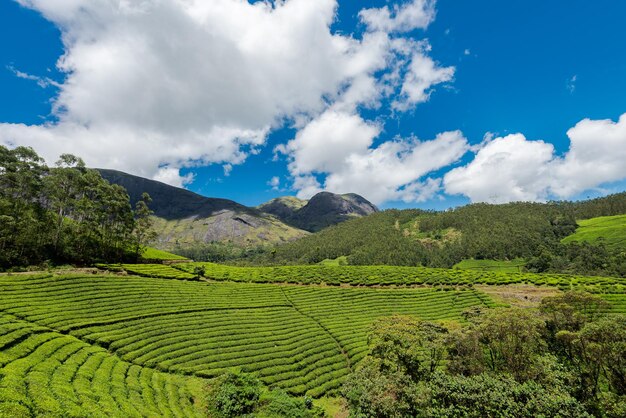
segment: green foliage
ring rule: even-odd
[[[440,365],[428,374],[412,373],[430,356],[421,344],[425,322],[415,319],[398,317],[379,320],[370,337],[370,353],[346,380],[342,392],[350,404],[352,417],[380,416],[385,417],[583,417],[596,416],[617,417],[623,415],[626,397],[626,315],[605,315],[605,302],[595,296],[581,293],[571,293],[544,299],[540,309],[508,309],[474,310],[467,315],[469,323],[444,338],[432,339],[442,356]],[[437,330],[436,336],[447,335]],[[555,337],[559,344],[551,342]],[[437,329],[441,326],[430,324]]]
[[[35,324],[57,330],[86,342],[106,348],[110,354],[130,363],[161,371],[214,379],[232,368],[255,374],[266,385],[282,389],[293,395],[307,395],[317,397],[337,390],[351,370],[367,354],[367,334],[372,324],[380,317],[400,314],[432,319],[460,320],[463,310],[491,301],[476,291],[438,291],[426,288],[410,289],[383,289],[289,286],[219,282],[215,283],[111,275],[43,276],[14,275],[0,277],[0,311],[15,314]]]
[[[578,402],[562,388],[557,386],[547,387],[533,381],[521,383],[505,375],[496,375],[482,374],[474,376],[456,376],[438,372],[431,381],[420,387],[423,394],[419,402],[421,409],[417,417],[465,417],[469,418],[500,417],[532,418],[539,417],[581,418],[590,416]]]
[[[251,375],[243,373],[228,372],[219,378],[211,387],[208,394],[209,408],[210,416],[227,418],[231,417],[244,416],[252,413],[256,407],[262,390],[262,384],[258,379]]]
[[[509,374],[521,382],[540,379],[544,364],[538,360],[545,352],[545,344],[542,333],[545,323],[536,312],[527,309],[517,308],[501,308],[486,311],[481,315],[471,317],[469,326],[452,335],[451,342],[451,358],[448,368],[455,373],[470,375],[485,372]]]
[[[353,265],[376,265],[381,264],[407,266],[451,267],[464,260],[495,260],[502,262],[519,259],[532,260],[529,269],[536,272],[565,272],[578,274],[626,276],[626,256],[610,247],[599,248],[595,246],[567,245],[561,243],[562,239],[574,233],[577,227],[576,220],[599,215],[622,215],[626,213],[626,192],[604,198],[581,202],[515,203],[502,205],[474,204],[443,212],[427,212],[416,210],[389,210],[359,219],[350,220],[294,242],[276,247],[276,256],[255,258],[258,263],[311,264],[343,256]]]
[[[281,418],[285,417],[294,418],[323,418],[327,416],[322,409],[314,406],[312,398],[305,396],[304,398],[294,397],[279,389],[269,391],[261,397],[260,404],[255,412],[255,416],[262,418]]]
[[[430,322],[424,322],[414,318],[398,315],[379,319],[373,326],[368,341],[370,348],[370,356],[379,360],[379,367],[386,372],[399,373],[405,374],[415,381],[427,379],[441,364],[445,354],[444,340],[449,331],[444,327]]]
[[[180,255],[175,254],[165,251],[161,250],[151,247],[147,247],[142,254],[142,260],[164,260],[168,261],[173,260],[187,260],[187,258]]]
[[[0,270],[16,266],[35,265],[49,262],[87,264],[97,261],[123,261],[137,242],[133,232],[140,230],[134,219],[128,196],[122,187],[109,184],[94,170],[87,169],[81,159],[68,154],[62,155],[54,167],[48,168],[39,156],[30,148],[19,147],[11,150],[0,145]]]
[[[250,258],[263,254],[267,251],[267,247],[261,246],[243,247],[234,243],[222,242],[215,242],[211,243],[198,243],[191,245],[179,246],[173,249],[178,255],[201,262],[213,262],[217,263]]]
[[[466,270],[487,271],[496,271],[510,273],[521,273],[524,269],[526,262],[522,259],[517,259],[508,261],[488,260],[475,260],[464,260],[454,265],[453,268],[457,268]]]
[[[146,250],[146,244],[152,241],[157,236],[156,232],[152,229],[153,223],[151,216],[153,212],[148,206],[152,201],[148,193],[143,192],[140,200],[136,202],[134,216],[135,214],[135,227],[133,231],[135,242],[135,254],[138,260]]]
[[[110,354],[106,349],[89,344],[73,336],[59,333],[51,328],[20,320],[3,312],[0,316],[0,343],[2,347],[0,358],[0,416],[13,418],[38,416],[55,417],[116,417],[120,418],[150,416],[180,416],[199,417],[203,415],[202,389],[205,383],[200,379],[164,373],[130,363]]]

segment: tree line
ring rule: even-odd
[[[567,293],[557,296],[544,298],[538,309],[521,308],[477,309],[466,312],[467,325],[462,326],[456,323],[435,323],[404,316],[382,318],[374,324],[369,340],[370,352],[344,384],[342,395],[348,400],[352,417],[530,417],[544,416],[557,417],[626,417],[626,316],[604,314],[606,302],[597,297],[582,293]]]
[[[261,264],[310,264],[347,255],[348,264],[361,265],[376,265],[380,264],[439,267],[449,268],[465,259],[513,260],[519,257],[529,261],[527,269],[534,272],[555,272],[593,275],[626,276],[626,253],[619,249],[609,249],[601,244],[576,243],[562,244],[561,239],[575,232],[577,219],[622,214],[626,214],[626,193],[580,202],[556,202],[540,203],[520,202],[500,205],[484,204],[473,204],[446,211],[388,210],[327,228],[317,233],[288,244],[278,246],[260,256],[254,256],[248,259]]]
[[[69,154],[62,155],[53,167],[48,167],[43,160],[32,148],[22,147],[11,149],[0,145],[0,270],[20,266],[69,263],[83,265],[99,262],[133,261],[139,257],[146,243],[152,238],[149,203],[151,199],[146,195],[132,207],[125,189],[104,180],[96,170],[88,169],[80,158]]]

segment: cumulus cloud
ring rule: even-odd
[[[570,140],[570,148],[563,158],[556,161],[553,171],[554,181],[551,188],[555,195],[562,197],[568,197],[603,184],[621,180],[626,178],[626,112],[615,122],[611,120],[595,120],[585,119],[578,123],[566,133]]]
[[[280,186],[280,178],[277,176],[273,176],[267,183],[267,185],[271,186],[272,190],[279,190]]]
[[[391,32],[408,32],[417,29],[425,29],[435,18],[435,0],[412,0],[401,5],[395,4],[391,9],[387,6],[380,8],[371,8],[360,11],[359,16],[366,25],[369,30]]]
[[[464,194],[474,201],[499,203],[511,201],[519,201],[536,200],[546,196],[549,176],[548,168],[553,158],[554,149],[552,145],[541,141],[528,141],[522,134],[516,134],[487,141],[477,152],[472,162],[465,166],[453,169],[444,176],[445,191],[450,194]]]
[[[322,189],[338,193],[352,192],[362,194],[376,204],[391,200],[422,201],[433,196],[440,189],[438,180],[419,181],[427,174],[447,166],[458,160],[469,148],[467,141],[460,131],[441,133],[434,140],[420,141],[415,138],[397,139],[383,142],[377,146],[372,146],[374,139],[380,135],[380,128],[363,120],[360,116],[327,112],[301,130],[285,148],[291,159],[289,166],[291,173],[296,176],[293,188],[299,191],[298,196],[302,198],[308,198]],[[311,173],[325,174],[324,186]]]
[[[539,140],[531,141],[520,134],[488,139],[477,150],[473,160],[465,166],[453,169],[444,176],[443,182],[446,193],[467,195],[473,202],[489,202],[498,203],[514,201],[539,201],[551,198],[568,199],[586,190],[626,178],[626,113],[616,122],[609,120],[583,120],[567,132],[570,142],[570,149],[559,157],[551,144]]]
[[[174,174],[181,168],[218,163],[226,167],[241,163],[265,144],[269,133],[289,120],[301,127],[330,109],[354,114],[360,106],[376,107],[382,98],[416,81],[410,66],[417,56],[427,59],[426,45],[407,40],[403,43],[393,34],[428,26],[434,17],[434,2],[417,0],[394,8],[371,9],[360,15],[368,30],[359,38],[333,33],[330,28],[336,18],[337,0],[292,0],[252,3],[242,0],[144,0],[15,0],[23,6],[36,10],[60,28],[65,52],[56,65],[65,75],[53,104],[54,121],[42,125],[0,124],[0,144],[31,145],[52,162],[60,153],[71,152],[82,156],[89,165],[115,168],[181,185],[191,180]]]
[[[339,92],[337,98],[325,111],[301,123],[294,139],[275,149],[288,156],[290,172],[294,179],[293,188],[298,191],[298,197],[306,198],[323,189],[338,193],[351,192],[361,193],[374,202],[379,203],[389,200],[422,201],[440,190],[440,180],[419,180],[425,175],[448,165],[460,158],[468,148],[467,142],[460,132],[450,132],[439,135],[435,140],[422,142],[414,138],[398,138],[373,146],[383,129],[382,122],[367,121],[360,115],[359,108],[380,106],[381,98],[388,98],[392,111],[404,112],[428,100],[435,86],[453,80],[455,67],[441,67],[430,55],[431,47],[427,41],[403,36],[407,32],[428,27],[435,17],[435,1],[414,0],[396,6],[362,10],[358,16],[367,29],[362,42],[372,46],[361,51],[361,59],[354,62],[378,63],[378,78],[358,70],[349,87]],[[374,56],[385,59],[385,66],[376,60]]]

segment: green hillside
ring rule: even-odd
[[[163,260],[167,261],[172,260],[188,260],[185,257],[165,251],[161,250],[151,247],[147,247],[144,253],[142,253],[142,258],[146,260]]]
[[[464,270],[489,271],[496,271],[512,273],[521,273],[526,263],[523,259],[508,260],[504,261],[492,260],[476,260],[473,259],[469,260],[463,260],[452,267]]]
[[[565,238],[577,232],[577,219],[593,218],[601,215],[626,216],[626,192],[602,198],[580,202],[516,203],[495,205],[489,204],[473,204],[442,212],[415,210],[388,210],[333,226],[293,242],[276,247],[274,252],[253,260],[260,264],[315,264],[327,259],[332,260],[344,256],[350,265],[376,265],[421,266],[450,268],[466,260],[493,260],[497,262],[520,259],[527,260],[526,269],[535,272],[558,272],[588,275],[611,275],[626,276],[626,258],[613,251],[615,247],[600,249],[588,243]]]
[[[581,242],[585,242],[595,244],[601,243],[612,249],[626,248],[626,215],[618,215],[616,216],[607,216],[588,219],[578,221],[578,227],[575,233],[563,239],[562,243]]]
[[[205,389],[214,378],[234,369],[254,373],[264,384],[297,395],[321,396],[336,392],[368,353],[368,335],[376,319],[398,314],[429,320],[442,320],[464,323],[461,314],[470,307],[494,307],[492,299],[470,286],[479,282],[488,284],[531,283],[569,288],[583,288],[601,293],[620,313],[626,305],[626,281],[618,278],[596,278],[381,266],[298,266],[274,268],[242,268],[199,263],[183,263],[176,268],[163,265],[116,265],[109,268],[158,278],[106,275],[0,275],[0,377],[0,416],[92,416],[123,417],[146,416],[206,416]],[[213,282],[199,281],[196,275],[179,270],[204,267],[206,276],[223,281]],[[349,287],[308,285],[295,286],[283,282],[357,285]],[[397,288],[397,284],[419,284],[423,287]]]

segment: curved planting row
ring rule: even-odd
[[[334,285],[347,284],[361,286],[392,285],[445,285],[460,286],[477,284],[498,285],[524,283],[559,287],[563,290],[580,289],[598,293],[626,293],[626,278],[577,276],[560,274],[545,274],[478,271],[455,269],[391,266],[323,266],[319,265],[264,267],[238,267],[207,263],[188,263],[175,266],[175,269],[191,273],[199,267],[204,269],[204,276],[209,279],[243,282],[270,283],[274,282],[308,284],[327,284]]]
[[[97,264],[96,266],[100,268],[116,272],[126,271],[128,273],[144,277],[163,278],[190,280],[197,280],[197,276],[193,274],[193,270],[189,272],[180,269],[176,269],[164,264]]]
[[[626,315],[626,294],[606,294],[601,296],[611,304],[610,313],[617,313]]]
[[[58,417],[139,417],[152,416],[175,417],[191,417],[202,416],[201,400],[204,383],[201,379],[170,375],[122,361],[102,348],[92,346],[78,339],[4,315],[0,314],[0,416],[15,417],[45,416]]]
[[[459,319],[461,312],[468,307],[491,303],[484,295],[472,290],[439,291],[431,288],[387,289],[286,286],[224,282],[208,283],[120,276],[79,276],[45,277],[0,276],[0,310],[37,324],[44,325],[77,338],[86,343],[104,347],[122,361],[160,371],[207,378],[219,375],[232,367],[255,373],[268,385],[283,388],[295,394],[321,395],[338,387],[351,369],[365,354],[368,328],[377,317],[397,313],[414,315],[427,319]]]
[[[378,317],[396,314],[416,315],[425,320],[435,320],[458,319],[463,311],[473,306],[493,306],[493,302],[477,291],[438,291],[431,289],[370,289],[336,288],[285,287],[284,291],[288,298],[300,312],[312,318],[332,334],[349,356],[351,363],[357,363],[367,352],[367,336],[371,325]]]
[[[264,286],[254,289],[244,285],[235,283],[224,283],[214,284],[150,279],[137,277],[99,276],[63,276],[45,277],[5,276],[0,278],[0,309],[25,319],[63,331],[67,331],[94,324],[103,324],[137,318],[182,312],[275,306],[284,306],[286,303],[280,290],[274,286]]]

